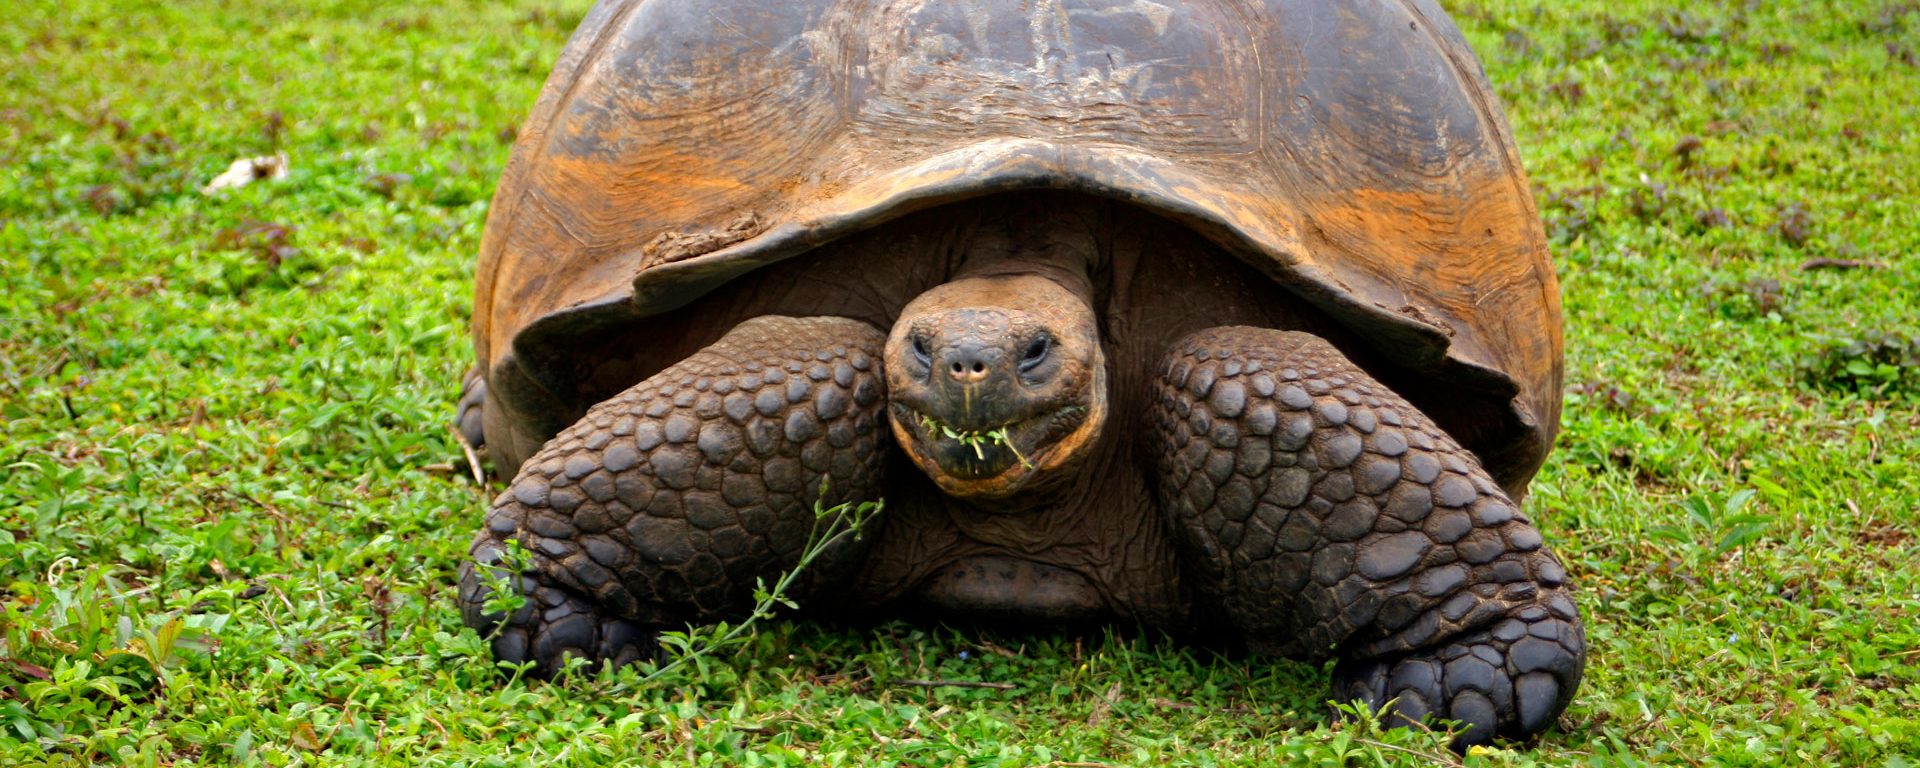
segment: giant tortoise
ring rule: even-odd
[[[1557,432],[1562,369],[1559,294],[1528,185],[1497,102],[1459,32],[1429,0],[605,0],[572,37],[519,137],[485,226],[472,328],[479,365],[463,396],[461,431],[515,477],[487,514],[459,583],[464,621],[491,637],[495,655],[552,675],[569,655],[620,664],[653,654],[655,632],[746,611],[756,582],[793,567],[822,504],[885,499],[876,527],[822,556],[794,595],[804,607],[868,614],[911,610],[1039,625],[1122,620],[1304,660],[1334,659],[1334,697],[1466,725],[1455,746],[1541,731],[1566,707],[1581,678],[1586,643],[1564,570],[1518,505]],[[529,597],[517,612],[489,612],[491,589],[509,583]],[[510,540],[526,552],[500,580]]]

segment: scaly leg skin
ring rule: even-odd
[[[759,317],[743,323],[709,347],[595,407],[526,462],[510,489],[495,500],[460,577],[460,603],[465,623],[492,637],[492,652],[503,662],[535,661],[534,676],[551,677],[571,655],[618,665],[653,656],[657,630],[739,616],[751,608],[756,578],[770,583],[798,562],[815,524],[814,505],[875,500],[880,492],[887,442],[881,332],[863,323],[843,318]],[[848,538],[815,559],[790,594],[799,600],[847,578],[866,544]],[[510,616],[486,610],[492,583],[515,583],[528,600]],[[516,579],[501,567],[506,541],[519,541],[527,556]]]
[[[1205,598],[1257,650],[1312,660],[1339,655],[1334,674],[1335,699],[1390,707],[1385,719],[1395,726],[1439,717],[1464,723],[1452,746],[1458,751],[1498,736],[1519,738],[1541,731],[1566,707],[1581,679],[1586,643],[1562,565],[1542,545],[1541,536],[1467,452],[1413,407],[1351,363],[1329,344],[1309,334],[1243,327],[1202,330],[1178,343],[1160,370],[1153,416],[1155,445],[1160,446],[1159,498]]]

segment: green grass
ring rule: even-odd
[[[771,622],[734,654],[646,688],[633,671],[567,684],[496,683],[482,640],[460,626],[449,595],[454,569],[485,504],[445,426],[465,366],[472,263],[487,203],[512,135],[585,3],[152,3],[26,0],[0,18],[0,741],[0,764],[603,764],[623,759],[685,763],[922,765],[1416,763],[1435,758],[1436,736],[1329,722],[1322,668],[1215,656],[1134,633],[1010,635],[897,623],[854,629]],[[1666,2],[1451,3],[1507,106],[1553,240],[1565,296],[1569,362],[1565,431],[1528,504],[1577,579],[1594,650],[1585,685],[1556,732],[1470,762],[1907,765],[1920,750],[1920,274],[1920,6],[1910,2],[1751,3],[1674,12]],[[291,177],[208,198],[196,190],[235,158],[278,151],[291,156]],[[996,688],[924,688],[902,680],[997,682]],[[1812,258],[1873,262],[1862,268],[1802,269]]]

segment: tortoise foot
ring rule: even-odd
[[[1496,737],[1520,738],[1545,730],[1570,701],[1582,677],[1585,643],[1577,620],[1538,606],[1525,609],[1490,628],[1454,639],[1436,649],[1392,658],[1350,659],[1339,661],[1334,671],[1334,694],[1336,701],[1359,701],[1380,712],[1387,725],[1404,726],[1428,720],[1454,720],[1461,724],[1451,746],[1458,752]]]
[[[551,679],[566,668],[568,657],[579,657],[591,663],[604,661],[618,667],[652,657],[657,650],[656,633],[632,621],[600,615],[594,604],[561,587],[541,583],[534,575],[520,574],[515,585],[525,600],[511,615],[503,611],[487,612],[487,605],[499,580],[515,578],[502,562],[501,551],[496,547],[476,554],[476,561],[461,568],[459,587],[463,621],[490,639],[491,650],[498,661],[514,664],[535,662],[528,674],[537,679]]]

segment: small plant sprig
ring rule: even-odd
[[[958,441],[972,448],[978,459],[984,460],[984,446],[998,445],[1007,447],[1025,467],[1031,469],[1033,465],[1014,444],[1010,438],[1008,425],[991,430],[956,430],[935,421],[932,417],[923,415],[921,422],[924,430],[930,435],[939,434]]]
[[[659,641],[673,658],[641,677],[633,687],[645,687],[657,682],[691,664],[699,666],[698,678],[706,678],[705,659],[723,651],[739,647],[750,640],[753,627],[760,620],[772,617],[780,605],[797,610],[798,604],[787,595],[800,575],[822,554],[844,540],[859,538],[866,525],[884,508],[884,499],[868,502],[850,502],[828,507],[817,499],[814,505],[814,523],[799,560],[769,587],[763,579],[756,580],[754,595],[755,604],[748,616],[737,624],[722,622],[702,627],[690,626],[684,631],[660,632]],[[827,485],[823,478],[819,493],[825,497]]]
[[[518,589],[518,577],[529,568],[529,554],[518,539],[507,539],[493,566],[477,568],[476,573],[486,586],[487,592],[482,604],[485,612],[489,615],[510,616],[518,612],[529,598]],[[499,621],[484,639],[489,643],[509,626],[506,621]]]

